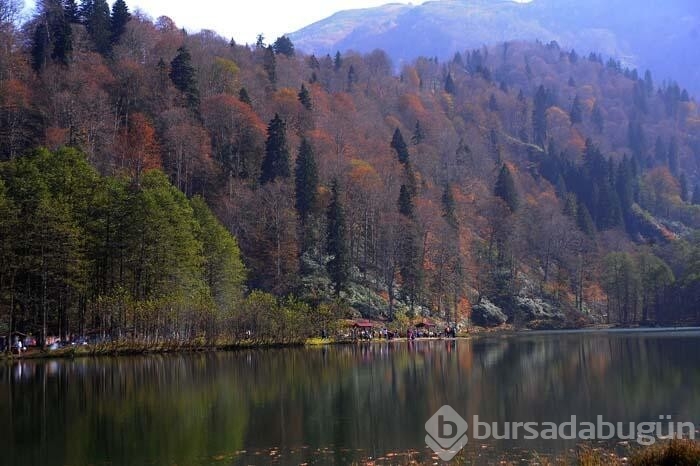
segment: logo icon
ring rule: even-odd
[[[468,439],[466,435],[468,428],[468,424],[452,407],[445,405],[438,410],[426,423],[425,427],[428,434],[425,438],[427,445],[437,454],[439,458],[446,462],[452,460],[467,443]]]

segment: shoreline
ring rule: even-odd
[[[0,362],[11,362],[29,360],[67,359],[93,357],[115,357],[149,355],[223,352],[243,350],[257,350],[308,347],[322,347],[336,345],[390,343],[403,343],[413,341],[448,341],[467,340],[494,337],[506,337],[526,335],[610,332],[622,332],[633,331],[640,332],[691,331],[700,329],[696,326],[651,327],[637,326],[620,327],[613,325],[595,325],[586,327],[545,330],[522,328],[514,328],[510,326],[491,328],[471,327],[469,332],[459,333],[454,338],[436,337],[417,338],[413,340],[403,337],[391,339],[353,340],[315,337],[302,341],[276,342],[264,342],[247,340],[231,343],[223,343],[211,345],[201,345],[190,343],[171,343],[147,344],[126,342],[103,344],[95,346],[70,346],[55,350],[33,349],[20,355],[4,353],[0,353]]]

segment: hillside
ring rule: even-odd
[[[556,41],[562,46],[586,54],[592,51],[621,61],[627,66],[653,70],[659,78],[668,80],[674,78],[697,94],[700,89],[696,83],[700,82],[700,59],[694,52],[700,43],[700,19],[696,3],[686,0],[675,0],[663,3],[628,0],[613,1],[537,0],[527,3],[487,0],[436,0],[413,6],[392,4],[368,9],[343,11],[288,35],[301,51],[322,55],[351,50],[366,54],[377,48],[384,49],[397,64],[409,63],[419,56],[449,59],[457,52],[486,45],[491,46],[511,40],[541,41],[545,43]]]
[[[537,329],[594,323],[698,322],[697,290],[700,285],[700,171],[700,115],[695,99],[681,88],[594,54],[583,56],[552,43],[516,41],[460,52],[448,61],[422,58],[405,64],[397,74],[386,52],[318,57],[295,52],[294,44],[281,37],[273,45],[239,46],[209,32],[186,36],[171,20],[124,15],[125,3],[109,23],[92,16],[70,16],[63,6],[51,3],[20,31],[7,22],[0,29],[0,283],[0,332],[98,333],[142,341],[183,340],[232,341],[253,333],[265,341],[293,341],[331,327],[338,319],[361,315],[385,319],[397,327],[420,315],[493,326],[507,321]]]

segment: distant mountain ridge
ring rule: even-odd
[[[544,42],[557,41],[562,47],[575,49],[583,55],[593,51],[622,61],[624,65],[638,68],[642,72],[649,68],[658,80],[674,79],[697,95],[700,91],[700,56],[697,52],[700,42],[700,10],[693,0],[670,0],[666,2],[642,2],[630,0],[534,0],[528,4],[505,0],[435,0],[420,5],[390,4],[374,8],[342,11],[288,35],[299,50],[320,55],[351,50],[366,53],[379,48],[385,50],[398,66],[419,56],[449,58],[459,51],[512,40],[540,40]]]

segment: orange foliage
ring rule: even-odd
[[[11,79],[0,83],[0,106],[7,108],[19,108],[28,106],[30,98],[30,91],[27,85],[15,79]]]
[[[45,143],[46,147],[52,150],[55,150],[64,145],[68,143],[68,129],[52,126],[46,129],[45,134]]]
[[[161,163],[158,144],[156,140],[156,132],[152,125],[146,116],[140,113],[135,113],[131,117],[129,122],[125,128],[120,132],[119,139],[120,140],[118,150],[120,157],[120,162],[121,168],[126,170],[134,179],[139,179],[142,173],[146,170],[160,167]]]

